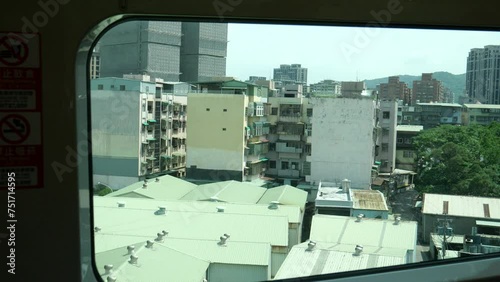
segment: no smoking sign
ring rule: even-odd
[[[20,144],[26,141],[30,135],[31,127],[29,121],[23,116],[15,114],[11,114],[6,116],[0,120],[0,139],[8,144]]]

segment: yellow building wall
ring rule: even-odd
[[[188,105],[189,109],[197,109],[189,111],[189,117],[187,121],[188,135],[186,140],[187,150],[187,167],[195,166],[199,169],[230,170],[242,171],[244,164],[244,141],[245,119],[245,108],[247,97],[242,95],[220,94],[188,93]]]

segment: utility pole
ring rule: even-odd
[[[444,213],[445,218],[438,218],[439,226],[440,226],[443,233],[442,255],[443,260],[444,259],[446,254],[446,241],[449,237],[447,239],[447,232],[451,222],[452,222],[452,220],[447,218],[447,213]]]

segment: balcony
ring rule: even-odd
[[[280,115],[278,119],[279,121],[284,122],[292,122],[296,123],[301,122],[302,118],[299,113],[299,115],[297,116],[289,116],[285,115],[285,116]]]

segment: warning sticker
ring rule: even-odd
[[[43,155],[42,132],[41,80],[40,43],[39,34],[30,34],[26,36],[22,33],[0,33],[0,165],[0,189],[7,188],[6,179],[9,172],[16,172],[16,189],[29,188],[43,188]]]

